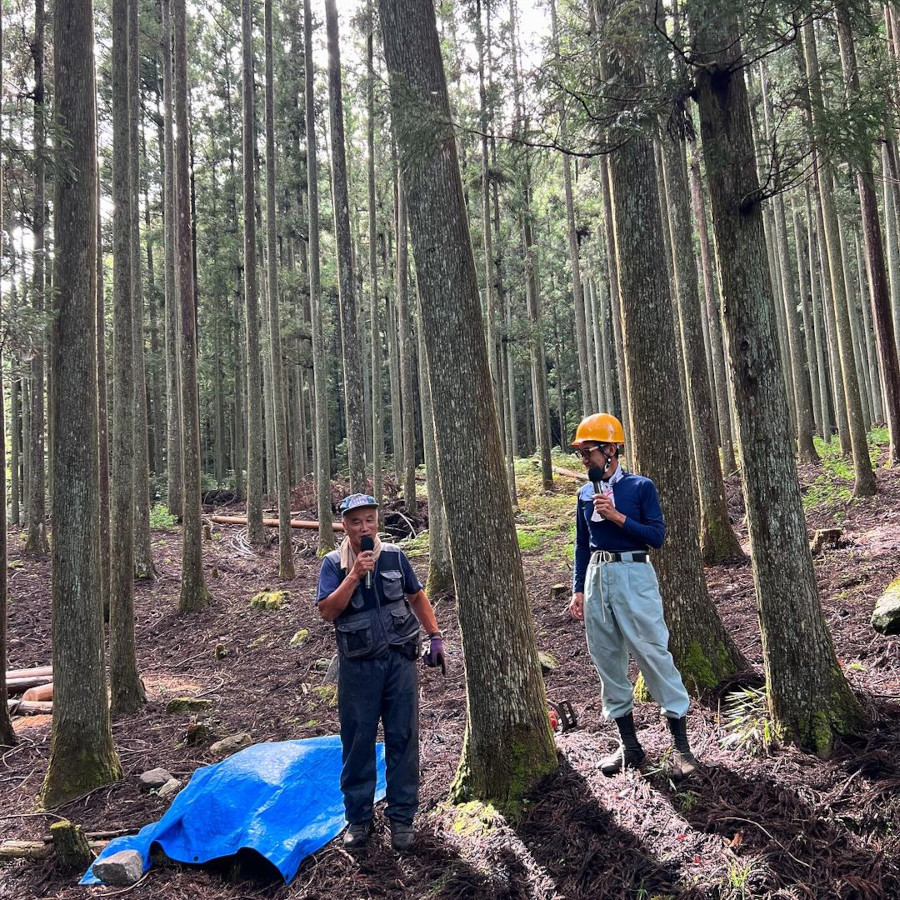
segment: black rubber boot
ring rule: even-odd
[[[615,752],[600,760],[600,771],[607,776],[612,776],[627,768],[639,768],[644,759],[645,755],[636,735],[633,714],[630,713],[624,716],[614,719],[619,731],[622,742]]]
[[[690,748],[686,730],[687,722],[686,717],[677,718],[667,717],[667,723],[673,737],[674,749],[667,763],[666,770],[668,775],[675,780],[681,780],[693,774],[698,769],[698,763]]]

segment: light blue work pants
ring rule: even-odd
[[[663,608],[656,574],[650,562],[601,562],[599,554],[594,553],[586,575],[584,614],[588,648],[593,662],[601,678],[603,711],[606,718],[613,719],[626,715],[633,710],[633,688],[628,678],[629,650],[643,675],[650,693],[668,717],[679,718],[685,715],[689,707],[689,698],[668,647],[669,633],[663,617]]]

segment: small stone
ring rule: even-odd
[[[338,655],[335,654],[330,662],[323,678],[323,685],[336,685],[338,681],[339,659]]]
[[[228,655],[228,651],[224,644],[218,643],[215,648],[214,655],[217,660],[222,660]]]
[[[891,582],[877,602],[871,621],[872,627],[881,634],[888,635],[900,634],[900,576]]]
[[[166,713],[171,714],[178,714],[189,713],[193,714],[207,712],[213,707],[213,701],[206,699],[187,697],[177,697],[170,700],[166,706]]]
[[[559,663],[554,655],[543,650],[539,650],[538,653],[538,661],[541,665],[541,671],[546,675],[559,668]]]
[[[289,600],[290,596],[289,592],[284,590],[274,590],[276,591],[262,590],[251,598],[250,604],[252,608],[271,610],[281,610]]]
[[[106,884],[111,885],[130,885],[139,881],[143,874],[144,867],[142,855],[135,850],[123,850],[99,860],[93,864],[92,871],[95,876]]]
[[[166,799],[178,793],[181,789],[182,783],[179,779],[171,778],[158,790],[158,796],[163,799]]]
[[[214,743],[210,748],[211,753],[225,757],[232,754],[249,746],[253,743],[251,734],[243,732],[225,738]]]
[[[312,663],[312,671],[326,673],[331,665],[331,660],[324,658],[319,658]]]
[[[139,782],[141,789],[147,791],[160,789],[173,777],[168,771],[161,767],[158,767],[143,773],[139,777]]]
[[[294,635],[290,641],[288,646],[295,647],[299,647],[306,641],[309,635],[308,629],[299,629]]]

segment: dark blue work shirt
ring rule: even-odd
[[[372,607],[375,589],[375,575],[390,582],[396,579],[402,586],[402,594],[415,596],[422,587],[405,554],[393,544],[384,543],[378,559],[373,577],[373,589],[366,591],[364,581],[359,584],[349,605],[350,609]],[[321,602],[338,588],[346,576],[340,566],[340,551],[332,551],[323,560],[319,575],[315,602]],[[400,597],[389,596],[394,592],[389,588],[385,593],[391,601]],[[360,594],[367,602],[352,602]]]
[[[583,592],[587,569],[592,551],[626,552],[661,548],[665,537],[665,525],[656,487],[649,478],[625,472],[613,489],[615,508],[627,517],[622,527],[606,520],[592,521],[594,489],[592,483],[585,483],[578,492],[577,507],[573,592]]]

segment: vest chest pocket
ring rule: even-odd
[[[401,571],[397,570],[385,570],[380,573],[383,593],[384,597],[389,601],[393,601],[402,599],[404,595],[403,586],[403,576]]]
[[[404,603],[401,609],[390,611],[394,633],[401,642],[408,642],[418,637],[419,629],[419,622],[406,603]]]
[[[355,621],[336,624],[338,647],[341,655],[347,658],[355,658],[364,657],[370,654],[374,648],[374,644],[371,623],[367,616]]]

